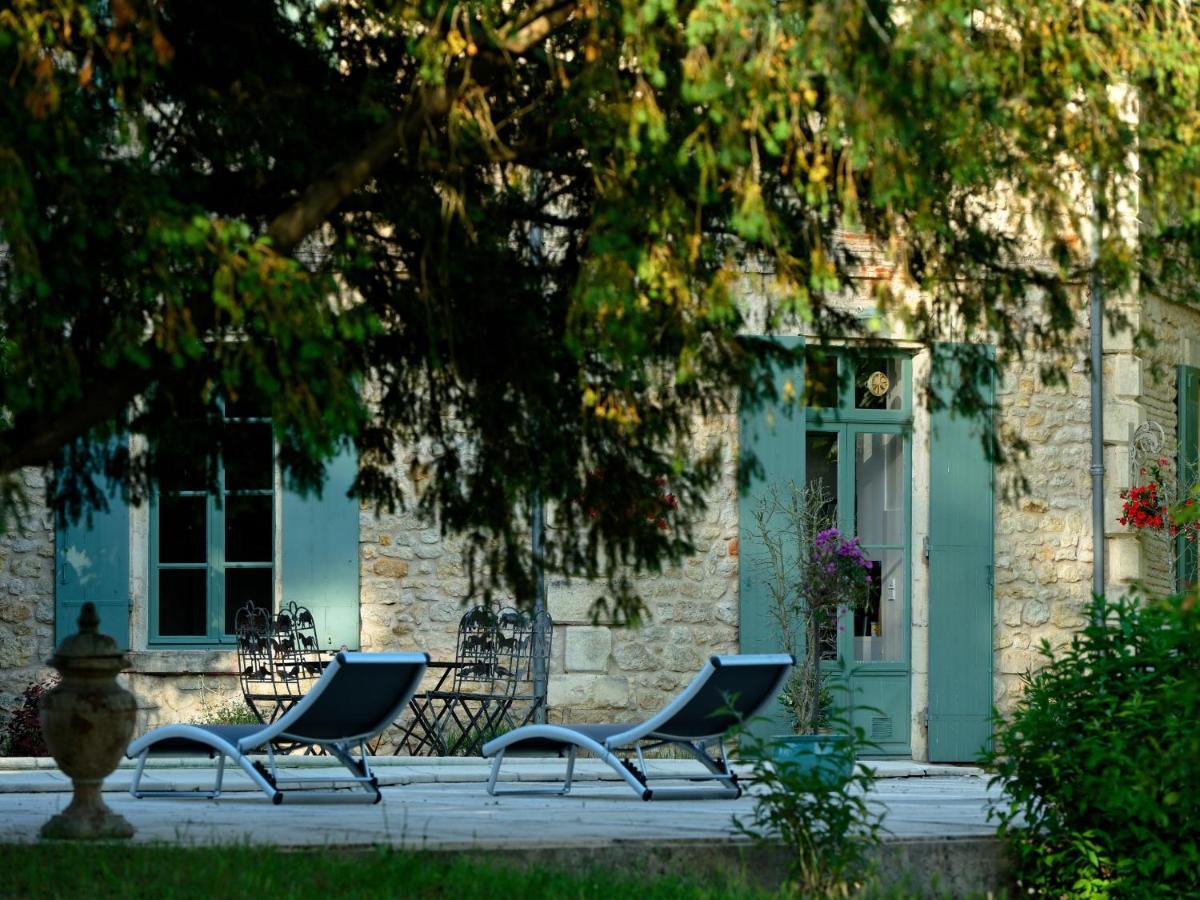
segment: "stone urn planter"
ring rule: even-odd
[[[115,769],[130,739],[135,722],[136,703],[133,695],[116,683],[116,676],[129,662],[112,638],[96,632],[100,622],[93,603],[85,603],[78,621],[80,632],[65,638],[49,662],[63,676],[60,684],[42,698],[40,717],[46,744],[60,769],[72,779],[74,794],[69,807],[46,822],[40,833],[47,838],[86,839],[130,838],[134,832],[133,827],[104,803],[101,792],[102,780]]]

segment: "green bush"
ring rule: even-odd
[[[1194,595],[1142,603],[1133,597],[1110,602],[1098,597],[1088,610],[1090,624],[1056,655],[1043,643],[1048,665],[1026,679],[1025,694],[1007,721],[997,722],[995,749],[986,756],[1004,793],[991,812],[1000,820],[1000,832],[1014,851],[1023,888],[1033,893],[1077,897],[1200,896],[1200,610]]]
[[[738,759],[751,764],[755,807],[748,819],[734,818],[738,830],[761,843],[781,843],[786,850],[791,881],[784,892],[804,897],[846,896],[863,888],[868,878],[872,853],[881,840],[884,812],[868,803],[866,795],[875,781],[874,770],[854,763],[864,753],[877,752],[878,746],[867,740],[861,728],[852,727],[848,718],[835,712],[829,716],[831,731],[846,738],[825,760],[824,767],[808,769],[776,762],[771,740],[746,732]],[[853,772],[847,779],[831,775],[837,771]]]

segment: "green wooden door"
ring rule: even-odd
[[[929,756],[930,761],[959,762],[974,761],[991,739],[993,571],[993,467],[980,440],[984,421],[964,418],[943,409],[931,413],[930,508],[928,559],[929,581],[929,677],[928,722]],[[991,348],[962,345],[936,345],[934,350],[947,364],[935,389],[946,400],[958,389],[957,355],[974,352],[991,354]],[[979,387],[989,404],[995,396],[990,380]]]

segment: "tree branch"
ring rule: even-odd
[[[94,427],[114,419],[141,393],[154,381],[150,370],[130,367],[122,371],[104,373],[104,378],[77,400],[65,407],[39,415],[18,418],[11,429],[7,429],[0,443],[0,473],[11,472],[26,466],[42,466],[53,462],[62,447],[88,433]]]
[[[510,37],[503,38],[500,45],[507,52],[516,55],[523,54],[542,41],[574,14],[576,6],[574,0],[560,4],[550,3],[538,4],[548,10],[522,26]]]
[[[446,116],[457,93],[444,85],[423,90],[405,113],[383,126],[360,151],[337,165],[324,177],[308,186],[296,202],[272,221],[267,232],[277,253],[288,254],[338,207],[342,201],[360,188],[402,147],[417,137],[421,129],[432,120]]]

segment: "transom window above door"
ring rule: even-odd
[[[813,347],[808,350],[805,361],[804,403],[809,410],[825,410],[853,414],[881,414],[890,419],[895,414],[908,414],[910,407],[909,367],[906,356],[869,350],[835,351]]]
[[[232,641],[237,610],[249,603],[268,609],[274,606],[276,473],[271,422],[254,405],[229,403],[225,407],[222,425],[222,456],[216,471],[215,490],[208,491],[203,459],[180,458],[163,481],[151,506],[150,589],[150,642],[160,644],[218,644]]]

